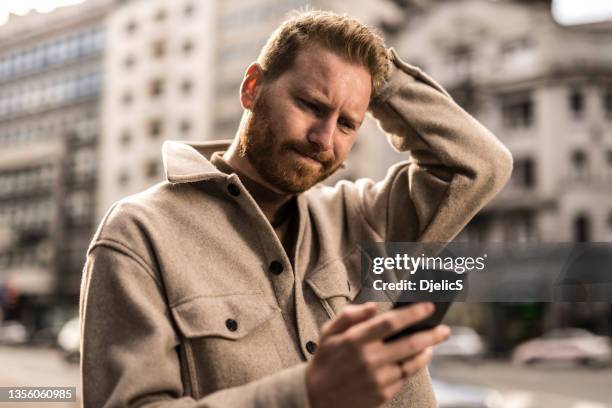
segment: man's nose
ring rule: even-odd
[[[336,121],[332,114],[328,116],[324,118],[322,118],[316,123],[308,134],[308,138],[309,142],[315,145],[319,151],[327,151],[333,149],[333,140],[334,134],[336,127]]]

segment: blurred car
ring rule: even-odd
[[[434,347],[433,354],[435,358],[439,357],[448,358],[455,358],[467,360],[474,360],[482,358],[485,350],[484,342],[479,334],[475,330],[470,327],[464,326],[453,326],[451,329],[451,336],[445,341]]]
[[[0,344],[13,345],[19,345],[24,344],[28,341],[28,336],[26,328],[20,323],[15,321],[6,321],[4,322],[0,322]]]
[[[61,329],[57,337],[57,343],[63,352],[66,360],[70,362],[78,362],[80,357],[80,329],[79,318],[76,317],[69,320]]]
[[[557,363],[575,363],[599,367],[609,366],[612,361],[612,353],[609,338],[596,335],[584,329],[571,328],[553,330],[541,336],[520,344],[516,347],[513,353],[513,361],[518,364]]]
[[[504,399],[501,393],[497,390],[481,386],[455,383],[444,381],[437,379],[432,379],[432,383],[438,404],[439,408],[500,408],[504,406]]]

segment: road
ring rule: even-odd
[[[506,362],[494,361],[487,361],[477,364],[443,361],[434,363],[430,368],[433,377],[451,382],[486,386],[501,391],[504,397],[504,404],[502,408],[612,408],[612,368],[597,370],[585,368],[574,368],[516,367]],[[80,394],[78,365],[65,362],[57,350],[49,349],[0,346],[0,386],[77,386],[77,402],[71,403],[34,404],[20,403],[18,408],[31,408],[45,406],[56,408],[75,408],[79,406]],[[9,407],[8,403],[0,403],[0,408]]]
[[[444,361],[432,364],[430,371],[434,377],[453,382],[465,383],[489,387],[501,391],[505,398],[505,408],[612,408],[612,368],[602,369],[579,368],[542,366],[530,367],[517,367],[507,362],[493,361],[487,361],[477,364]]]
[[[64,361],[58,351],[53,349],[40,348],[10,347],[0,346],[0,386],[6,387],[19,386],[54,386],[77,387],[77,402],[61,403],[19,403],[18,408],[38,408],[45,406],[52,408],[74,408],[80,406],[79,368],[77,364],[70,364]],[[0,408],[16,406],[16,403],[0,403]]]

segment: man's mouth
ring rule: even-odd
[[[301,152],[296,149],[291,149],[292,154],[293,153],[302,161],[310,163],[312,165],[323,166],[323,164],[319,161],[306,154],[301,153]]]

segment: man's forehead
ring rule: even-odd
[[[308,78],[321,87],[325,86],[330,78],[342,78],[348,69],[356,69],[364,72],[368,77],[368,83],[371,79],[369,73],[365,67],[356,63],[351,62],[342,56],[320,45],[313,44],[305,47],[298,51],[293,64],[289,71],[293,71],[300,76]]]
[[[352,104],[359,105],[360,98],[367,108],[371,90],[371,76],[366,68],[358,64],[349,61],[330,50],[318,45],[309,45],[298,52],[292,66],[288,71],[288,80],[293,88],[314,94],[330,100],[345,99]]]

